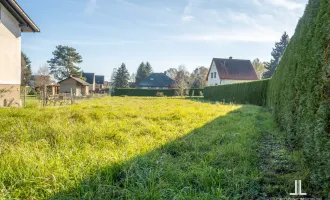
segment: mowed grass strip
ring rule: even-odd
[[[42,108],[35,107],[23,109],[15,108],[0,110],[0,198],[39,199],[175,199],[254,198],[260,191],[257,147],[259,147],[260,131],[256,126],[257,116],[261,114],[270,118],[270,114],[258,106],[243,106],[205,103],[182,99],[153,98],[109,97],[84,102],[73,106]]]

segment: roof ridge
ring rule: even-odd
[[[226,60],[231,60],[244,61],[250,61],[251,63],[251,60],[247,59],[237,59],[231,58],[233,59],[227,58],[214,58],[212,59]]]

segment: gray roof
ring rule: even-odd
[[[83,73],[82,76],[86,78],[86,82],[90,84],[94,84],[95,76],[95,74],[93,73]]]
[[[20,24],[19,24],[22,31],[23,32],[40,32],[40,30],[37,26],[24,11],[18,4],[15,0],[0,0],[0,2],[15,18]]]
[[[103,75],[95,75],[95,80],[96,84],[104,84],[104,79],[105,79]]]
[[[138,87],[174,87],[175,83],[174,80],[169,77],[164,73],[152,73],[151,75],[146,78],[146,79],[139,83]]]
[[[88,85],[90,84],[85,81],[79,78],[74,77],[71,77],[67,78],[57,83],[59,83],[59,84],[64,81],[69,79],[73,79],[81,84],[85,86],[90,86]]]

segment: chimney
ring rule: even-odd
[[[230,60],[234,58],[232,57],[231,55],[229,58]]]
[[[167,71],[164,71],[164,74],[167,75]]]

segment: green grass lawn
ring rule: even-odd
[[[0,199],[16,198],[21,199],[250,199],[276,195],[284,196],[294,190],[295,170],[286,170],[292,167],[292,161],[300,155],[286,152],[281,143],[280,133],[267,110],[260,107],[247,105],[243,106],[204,102],[197,99],[192,100],[173,98],[157,98],[107,97],[83,102],[78,105],[71,106],[40,108],[40,107],[0,109]],[[266,146],[275,140],[277,147],[274,151]]]

